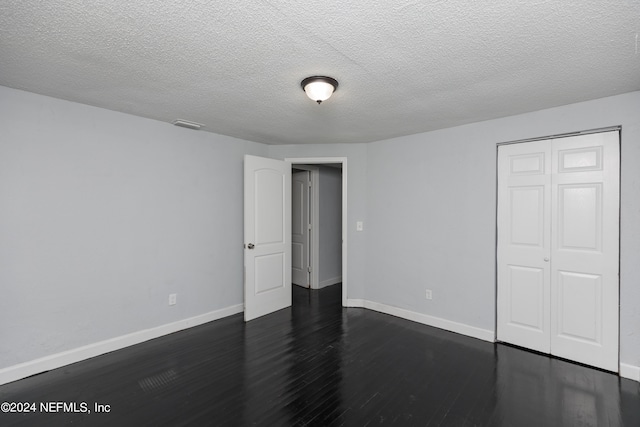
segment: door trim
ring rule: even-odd
[[[342,306],[347,307],[348,284],[347,253],[347,231],[348,217],[347,176],[347,157],[315,157],[293,158],[286,157],[284,160],[292,166],[295,164],[317,165],[329,163],[338,163],[342,165],[342,254]],[[313,268],[317,271],[317,264]],[[316,260],[314,257],[314,264]],[[317,200],[315,205],[317,206]],[[317,249],[315,252],[317,255]]]
[[[501,142],[497,143],[497,146],[515,144],[530,142],[549,140],[575,136],[614,131],[621,131],[622,127],[621,125],[615,125],[617,126],[612,126],[592,129],[581,131],[570,132],[539,137],[516,140]]]

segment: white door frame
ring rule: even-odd
[[[347,247],[347,226],[348,222],[347,217],[347,157],[309,157],[307,158],[284,158],[291,166],[296,165],[317,165],[331,163],[337,163],[342,165],[342,306],[347,307]],[[318,223],[318,216],[311,218],[315,225],[312,229],[312,236],[313,256],[312,260],[314,264],[312,270],[312,274],[315,272],[317,280],[319,251],[317,246],[319,233],[317,225]],[[316,179],[312,187],[312,213],[318,209],[319,195],[316,188],[314,195],[313,191],[319,181],[316,176],[311,178]],[[316,286],[320,281],[316,280]]]
[[[310,221],[312,225],[310,236],[310,241],[309,250],[311,266],[311,271],[309,279],[309,287],[312,289],[317,289],[319,284],[319,226],[318,228],[319,220],[319,167],[294,163],[292,167],[310,172],[311,189],[309,194],[310,206]]]

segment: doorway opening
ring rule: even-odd
[[[342,305],[346,307],[347,297],[347,240],[346,236],[347,226],[347,159],[340,157],[325,157],[321,158],[288,158],[284,160],[291,164],[292,173],[292,282],[296,285],[312,289],[318,289],[342,283]]]

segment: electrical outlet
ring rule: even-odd
[[[428,289],[426,290],[426,294],[425,296],[427,300],[432,300],[432,291]]]
[[[169,297],[169,305],[175,305],[177,302],[177,294],[170,294]]]
[[[356,224],[356,231],[363,231],[363,222],[361,221],[357,221]]]

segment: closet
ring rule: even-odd
[[[618,372],[619,298],[619,130],[498,146],[497,269],[497,340],[612,371]]]

